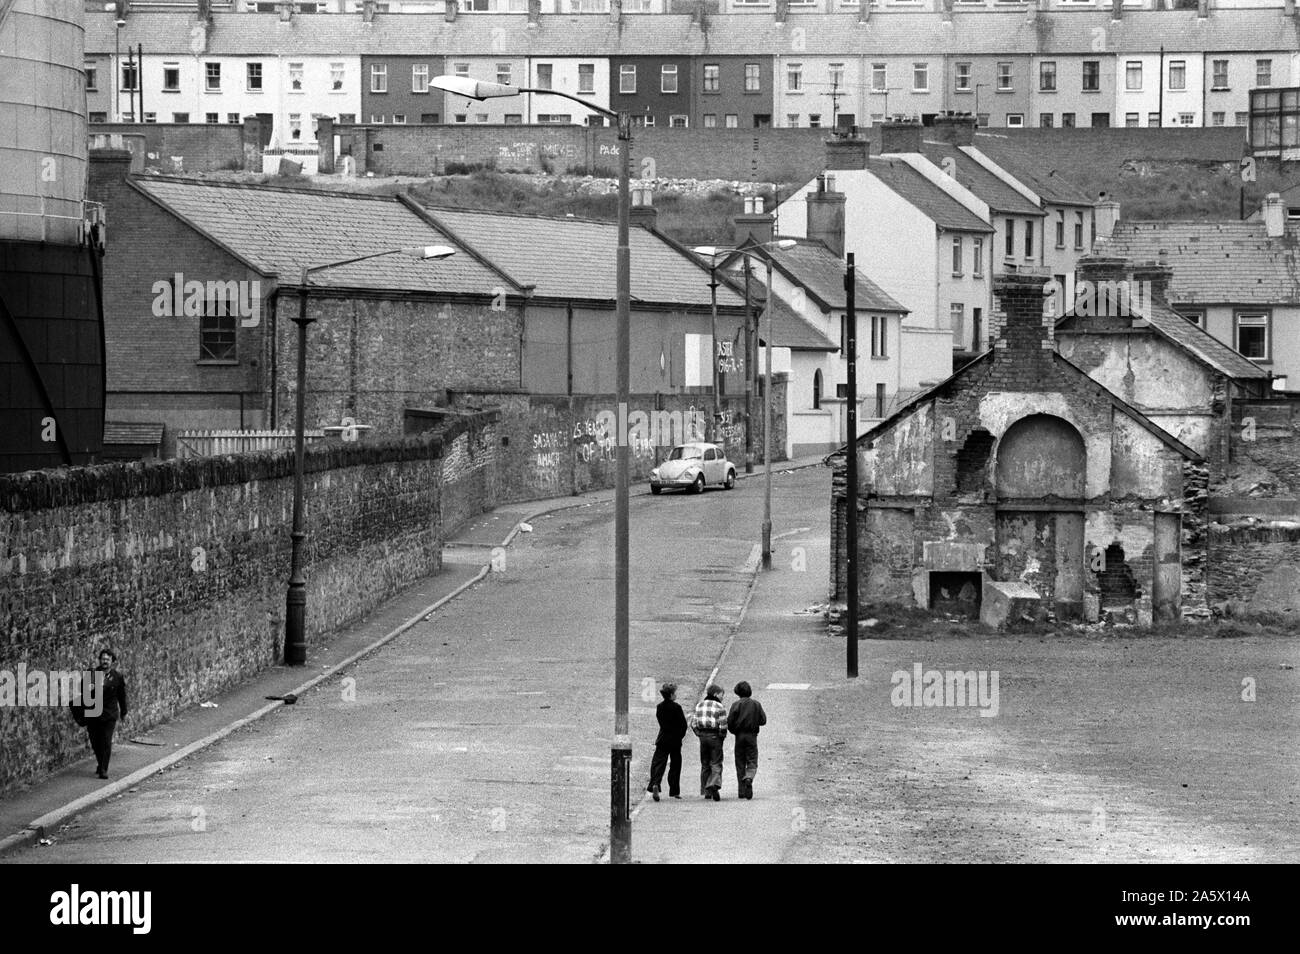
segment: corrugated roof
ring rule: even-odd
[[[164,427],[164,423],[124,422],[105,421],[104,426],[103,442],[107,445],[111,444],[116,445],[130,444],[135,445],[161,445]]]
[[[1296,226],[1289,223],[1282,238],[1268,238],[1263,221],[1225,221],[1119,222],[1110,240],[1099,240],[1094,252],[1139,261],[1158,260],[1164,255],[1173,270],[1169,291],[1170,300],[1179,304],[1231,304],[1264,305],[1300,304],[1300,237]]]
[[[523,14],[477,14],[460,16],[452,24],[435,14],[377,14],[369,24],[358,14],[308,15],[281,22],[277,14],[215,13],[205,51],[210,55],[336,54],[566,56],[656,55],[778,55],[806,49],[810,55],[871,53],[1076,54],[1093,50],[1099,28],[1105,29],[1105,53],[1156,52],[1162,44],[1168,51],[1286,51],[1298,48],[1297,23],[1280,9],[1215,9],[1202,21],[1194,11],[1125,11],[1121,21],[1112,23],[1109,9],[1040,12],[1033,16],[1025,9],[957,11],[947,23],[937,12],[885,12],[860,25],[856,12],[791,16],[779,26],[768,13],[711,15],[705,33],[685,14],[628,15],[616,26],[607,16],[546,14],[531,31]],[[119,38],[124,45],[142,43],[153,53],[192,53],[193,14],[137,11],[130,13]],[[111,12],[86,12],[86,52],[112,53],[117,30]]]
[[[277,275],[281,284],[297,284],[300,269],[396,248],[436,244],[458,246],[451,237],[427,223],[395,198],[324,191],[295,190],[149,176],[132,180],[144,191],[264,273]],[[464,251],[445,260],[421,261],[397,253],[363,262],[315,272],[310,279],[313,285],[427,292],[491,295],[497,285],[519,290],[507,277]]]
[[[1074,184],[1051,163],[1050,158],[1019,140],[978,132],[972,147],[1032,190],[1045,202],[1072,205],[1092,205],[1093,201],[1084,190]]]
[[[847,307],[844,285],[845,263],[819,240],[797,239],[795,248],[769,251],[777,267],[784,271],[787,277],[801,285],[832,309],[843,309]],[[868,278],[863,267],[855,267],[855,307],[860,310],[889,311],[903,313],[910,311]]]
[[[947,143],[926,140],[922,145],[922,155],[940,168],[945,158],[952,161],[958,183],[987,204],[992,212],[1025,216],[1044,216],[1044,211],[1022,194],[955,146]]]
[[[487,256],[519,282],[536,286],[535,294],[542,297],[610,301],[615,300],[617,224],[587,219],[430,207],[429,213],[460,239]],[[704,307],[710,306],[709,272],[690,253],[656,233],[636,226],[630,230],[631,296],[638,301]],[[743,306],[743,298],[725,284],[718,289],[719,306]]]
[[[871,158],[868,164],[871,172],[892,190],[926,215],[944,229],[991,233],[991,226],[903,161],[877,158]]]

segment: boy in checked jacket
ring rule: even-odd
[[[720,702],[725,692],[720,686],[711,683],[706,690],[705,697],[696,706],[691,718],[691,728],[700,740],[701,774],[701,795],[707,800],[720,801],[723,767],[723,744],[727,731],[727,711]]]

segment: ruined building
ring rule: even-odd
[[[1022,273],[999,277],[994,290],[1000,306],[992,332],[992,348],[858,438],[860,601],[959,610],[995,626],[1028,618],[1117,619],[1136,622],[1207,615],[1205,510],[1207,471],[1205,457],[1056,351],[1055,317],[1044,313],[1045,275]],[[844,451],[834,457],[832,595],[844,599]]]

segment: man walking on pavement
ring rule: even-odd
[[[687,729],[687,720],[681,707],[675,700],[677,686],[667,682],[660,690],[663,700],[657,707],[656,716],[660,728],[651,765],[651,774],[648,789],[657,803],[660,799],[661,784],[666,765],[668,769],[669,797],[680,799],[680,782],[682,763],[682,742]]]
[[[114,731],[118,720],[126,717],[128,710],[125,680],[115,668],[116,656],[112,650],[104,649],[99,655],[98,669],[104,673],[101,691],[103,695],[99,716],[85,718],[85,722],[91,746],[97,761],[97,778],[107,779]]]
[[[757,737],[761,726],[766,725],[766,716],[761,704],[753,698],[750,684],[746,681],[740,681],[733,689],[739,698],[733,703],[727,716],[727,724],[733,735],[734,755],[739,798],[753,800],[753,780],[757,770],[758,756]]]
[[[727,731],[727,712],[721,702],[725,690],[715,684],[711,684],[706,688],[705,697],[696,706],[691,719],[691,727],[700,741],[701,773],[701,795],[707,800],[720,801],[723,766],[723,744]]]

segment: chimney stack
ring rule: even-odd
[[[735,246],[741,246],[751,239],[760,244],[772,241],[774,235],[775,215],[764,211],[764,199],[760,196],[744,196],[743,212],[732,217],[734,241]]]
[[[1290,17],[1294,17],[1296,13],[1296,9],[1295,0],[1284,0],[1284,16]]]
[[[845,232],[845,194],[834,191],[833,177],[819,175],[816,180],[816,189],[806,197],[806,235],[811,240],[820,240],[838,257],[842,258],[844,254]]]
[[[634,227],[641,227],[649,229],[655,228],[657,220],[657,210],[652,204],[653,190],[650,185],[638,185],[631,189],[632,204],[629,213],[629,224]]]
[[[541,7],[541,0],[528,0],[527,9],[528,20],[527,25],[527,29],[537,29],[540,23]]]
[[[196,17],[199,22],[210,22],[212,17],[211,0],[197,0],[196,8]]]
[[[377,4],[376,0],[364,0],[363,5],[362,15],[363,22],[369,23],[373,22],[377,9]]]
[[[869,141],[856,135],[841,137],[834,137],[824,140],[825,148],[825,169],[830,170],[859,170],[868,168],[869,150]]]
[[[1265,224],[1266,235],[1271,239],[1280,238],[1284,235],[1286,212],[1280,193],[1273,192],[1267,195],[1262,204],[1262,217]]]
[[[886,120],[881,127],[881,154],[904,153],[921,153],[923,129],[921,123],[908,120]]]
[[[1119,201],[1101,199],[1094,205],[1094,217],[1096,237],[1098,241],[1111,238],[1115,227],[1120,220],[1120,205]]]
[[[989,334],[995,350],[995,361],[1014,359],[1022,372],[1026,366],[1037,364],[1044,369],[1052,364],[1055,347],[1054,335],[1055,319],[1044,307],[1044,289],[1046,280],[1042,275],[1021,272],[1003,274],[995,279],[993,288],[998,305]]]
[[[1208,18],[1209,6],[1209,0],[1198,0],[1198,18],[1203,19]]]
[[[953,16],[953,0],[941,0],[941,14],[943,22],[951,24]]]
[[[444,0],[444,16],[445,22],[451,23],[455,22],[457,17],[459,0]]]
[[[774,21],[776,25],[783,25],[787,19],[789,0],[775,0],[774,11]]]
[[[279,20],[282,22],[287,22],[291,20],[293,11],[293,4],[290,2],[283,2],[278,5]]]
[[[863,2],[860,1],[857,16],[857,22],[860,24],[865,24],[869,22],[870,16],[870,0]]]
[[[1122,19],[1122,8],[1123,0],[1111,0],[1111,17],[1112,21],[1118,21]]]
[[[1134,265],[1132,272],[1132,282],[1137,284],[1143,297],[1143,301],[1148,304],[1170,305],[1169,286],[1173,276],[1173,270],[1168,261],[1167,252],[1160,250],[1159,260],[1145,262]],[[1150,293],[1148,298],[1143,284],[1149,286]]]
[[[937,140],[957,146],[973,146],[977,123],[976,118],[970,113],[950,113],[949,114],[936,116],[933,125],[930,129],[930,134]]]
[[[610,0],[610,23],[621,26],[622,10],[622,0]]]

